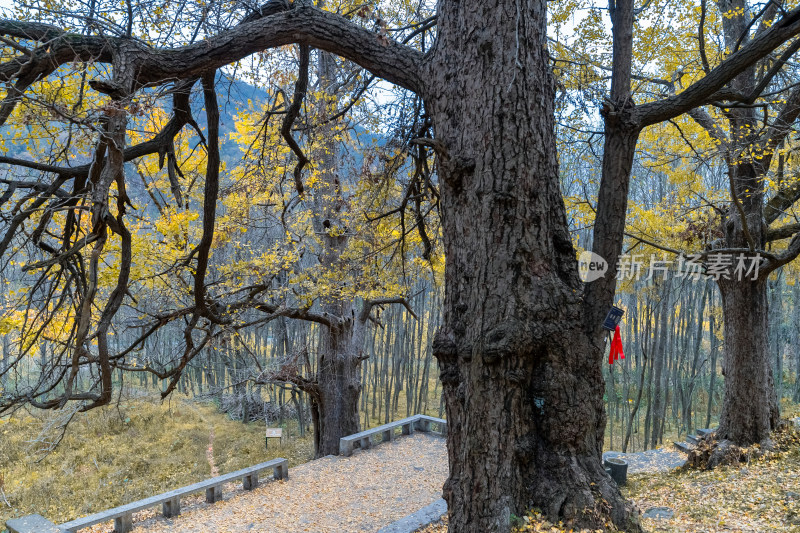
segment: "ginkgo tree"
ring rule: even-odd
[[[421,267],[441,270],[441,263],[424,220],[435,211],[437,192],[431,176],[428,147],[414,145],[417,160],[411,179],[393,183],[413,139],[431,125],[410,125],[391,147],[385,168],[365,186],[354,176],[339,172],[338,156],[344,145],[335,95],[325,95],[331,85],[361,95],[374,77],[365,80],[353,68],[340,74],[331,57],[320,54],[315,83],[310,85],[310,49],[300,47],[300,72],[293,90],[278,85],[279,109],[258,110],[262,120],[240,114],[236,123],[244,132],[252,122],[259,125],[236,138],[244,148],[245,159],[225,176],[219,156],[219,111],[204,91],[207,129],[201,129],[192,115],[191,80],[173,90],[172,118],[162,108],[163,93],[148,94],[147,114],[140,108],[130,118],[128,141],[153,147],[152,136],[159,140],[158,158],[133,159],[133,182],[141,181],[152,203],[142,209],[129,205],[138,221],[130,229],[129,255],[147,259],[120,263],[121,244],[112,238],[101,254],[101,262],[109,266],[98,271],[98,290],[109,292],[119,274],[127,275],[132,311],[116,313],[120,323],[143,331],[128,347],[119,351],[109,366],[128,372],[145,372],[168,381],[164,396],[176,388],[187,366],[204,352],[232,342],[241,345],[240,329],[263,326],[275,319],[293,318],[318,324],[322,340],[316,365],[298,364],[298,357],[308,357],[307,349],[290,354],[275,368],[250,376],[255,383],[286,382],[310,396],[318,456],[338,453],[339,438],[359,431],[358,404],[364,335],[370,321],[380,324],[371,314],[372,308],[401,303],[411,310],[400,282]],[[195,312],[197,290],[215,307],[231,295],[247,294],[249,301],[228,306],[232,312],[211,331],[191,320],[184,331],[184,350],[179,355],[142,353],[149,336],[174,334],[178,323]],[[280,226],[270,234],[251,230],[245,239],[257,245],[244,247],[255,254],[242,253],[243,228],[253,225],[252,212],[261,202],[274,207]],[[305,122],[318,121],[327,128],[304,126],[315,133],[302,149],[293,133],[303,105],[310,103],[316,111],[302,117]],[[64,364],[59,356],[40,369],[40,375],[60,379],[55,369]],[[291,148],[271,153],[269,144],[282,137]],[[43,331],[23,323],[24,336],[36,339]],[[206,167],[205,191],[196,186],[200,167]],[[277,128],[268,128],[269,116],[282,117]],[[360,7],[360,18],[373,17],[373,10]],[[79,385],[85,376],[77,371],[69,379]],[[188,133],[175,126],[175,118],[189,126]],[[274,70],[277,80],[285,82],[291,77]],[[420,106],[418,98],[410,116],[417,119]],[[60,103],[76,96],[74,91],[61,95]],[[217,218],[215,205],[218,195],[223,210]],[[261,145],[261,157],[252,158],[255,145]],[[155,207],[158,216],[147,217],[148,207]],[[308,265],[309,254],[315,255],[318,264]],[[213,291],[197,286],[198,277]],[[420,256],[425,264],[408,257],[409,253]],[[399,194],[397,207],[386,205]],[[189,146],[206,143],[206,151]],[[190,260],[197,253],[199,270]],[[258,239],[273,241],[267,249]],[[197,204],[204,204],[203,217],[197,210]],[[364,198],[369,207],[354,205]],[[265,67],[263,60],[249,69]],[[86,322],[100,319],[94,312]],[[84,77],[65,77],[75,83]],[[65,347],[70,345],[68,336],[61,340]],[[296,166],[286,159],[297,156]],[[253,310],[266,316],[253,318]],[[205,85],[222,81],[205,79]]]
[[[774,181],[782,183],[769,199],[766,188],[775,150],[784,143],[800,110],[791,59],[800,46],[790,28],[795,22],[795,12],[782,2],[753,3],[742,0],[717,2],[713,8],[704,1],[694,4],[666,2],[645,3],[637,9],[632,1],[623,0],[609,3],[612,28],[608,54],[595,53],[586,46],[592,35],[603,35],[602,28],[597,22],[586,24],[590,38],[577,39],[574,47],[583,52],[576,61],[594,84],[608,74],[612,90],[602,109],[605,131],[601,182],[598,195],[593,250],[611,262],[611,277],[615,274],[622,243],[604,236],[622,230],[623,220],[615,214],[625,211],[637,141],[645,129],[687,114],[708,133],[727,169],[729,198],[719,222],[720,236],[700,251],[701,262],[725,273],[718,280],[723,299],[726,392],[718,437],[742,445],[764,442],[779,420],[770,360],[767,354],[767,277],[800,254],[800,238],[793,239],[797,229],[794,224],[772,226],[797,199],[795,182],[783,177]],[[736,275],[744,253],[746,262],[759,261],[755,280]],[[586,292],[591,299],[614,288],[613,280],[590,284]],[[770,245],[789,238],[791,243],[770,252]],[[669,23],[659,20],[666,9],[672,14]],[[581,74],[571,74],[572,86]],[[678,125],[674,134],[686,136]],[[782,169],[783,163],[776,159],[775,166]]]
[[[784,175],[785,155],[775,153],[778,148],[791,145],[788,138],[800,113],[800,91],[796,86],[796,75],[788,64],[800,44],[793,40],[771,57],[739,74],[729,85],[731,95],[710,107],[713,111],[698,109],[689,115],[715,140],[728,175],[730,203],[721,223],[722,237],[710,246],[715,251],[728,249],[762,256],[758,273],[745,279],[732,275],[736,261],[728,261],[728,275],[719,278],[718,283],[722,296],[725,327],[725,393],[718,437],[740,445],[766,442],[771,431],[778,426],[779,415],[768,348],[768,312],[767,279],[772,272],[793,260],[800,254],[800,227],[795,223],[781,222],[791,217],[791,207],[800,197],[800,187],[792,175]],[[744,2],[732,2],[723,6],[717,19],[710,18],[707,32],[715,31],[726,49],[735,50],[770,28],[781,6],[777,1],[757,10]],[[704,44],[707,37],[699,35],[702,69],[709,69]],[[769,181],[776,183],[770,193]]]
[[[547,2],[542,0],[474,2],[438,0],[435,19],[410,20],[397,27],[353,12],[317,9],[310,1],[270,2],[234,22],[241,9],[187,9],[187,23],[167,41],[134,32],[139,12],[129,3],[113,12],[107,25],[82,33],[34,20],[1,20],[0,32],[8,42],[0,73],[9,90],[2,107],[13,111],[23,93],[35,91],[38,81],[58,74],[61,65],[87,63],[102,66],[87,84],[105,97],[96,124],[91,163],[79,167],[68,152],[45,162],[5,156],[0,162],[45,173],[46,179],[28,178],[20,186],[31,192],[6,232],[23,240],[22,224],[32,225],[41,208],[61,210],[60,202],[80,196],[82,203],[65,209],[80,212],[89,225],[76,235],[76,225],[48,225],[48,234],[32,241],[58,270],[74,261],[84,264],[78,275],[51,286],[75,295],[74,331],[64,353],[70,364],[10,401],[52,408],[74,400],[89,408],[111,401],[111,373],[127,354],[109,349],[109,330],[129,292],[133,257],[124,190],[126,161],[164,151],[175,134],[190,123],[185,109],[177,105],[169,124],[150,140],[129,146],[127,133],[137,98],[152,88],[169,86],[176,95],[200,81],[207,120],[206,162],[200,239],[183,260],[193,269],[190,283],[193,305],[178,312],[186,332],[179,364],[160,374],[172,384],[187,363],[245,306],[270,308],[260,289],[219,299],[207,278],[220,180],[218,99],[215,71],[264,50],[292,44],[320,49],[350,59],[376,76],[421,96],[432,135],[414,141],[436,151],[445,261],[445,299],[442,325],[432,345],[439,364],[448,420],[449,478],[444,487],[452,531],[508,531],[512,517],[537,506],[550,518],[581,526],[639,531],[638,512],[623,497],[600,463],[604,430],[601,322],[614,297],[614,277],[585,286],[580,282],[560,189],[554,129],[554,85],[547,44]],[[702,105],[735,76],[800,32],[800,12],[790,11],[678,95],[636,106],[630,96],[633,5],[628,0],[612,3],[615,57],[607,116],[604,170],[599,192],[593,249],[604,257],[618,257],[622,243],[629,176],[636,140],[641,128]],[[100,260],[111,239],[119,241],[118,270],[109,291],[99,291]],[[436,23],[436,43],[423,53],[420,40],[403,40]],[[76,390],[72,377],[80,367],[92,367],[95,378],[88,386]],[[313,311],[301,309],[297,313],[311,318]]]
[[[418,170],[428,162],[412,167],[395,162],[404,160],[413,128],[407,129],[406,140],[393,143],[379,157],[389,163],[373,169],[375,157],[356,148],[352,130],[338,118],[340,94],[330,94],[330,87],[347,87],[347,80],[360,78],[325,52],[314,55],[301,46],[298,77],[291,100],[276,104],[283,114],[280,124],[268,118],[277,111],[253,110],[238,116],[236,140],[244,151],[244,161],[232,170],[233,191],[222,200],[229,207],[221,222],[224,227],[242,227],[257,206],[271,206],[277,237],[271,250],[222,265],[221,269],[240,273],[267,269],[278,280],[279,308],[271,311],[273,318],[286,316],[317,323],[320,337],[314,364],[310,362],[307,346],[294,351],[270,368],[261,370],[252,378],[255,383],[284,382],[309,395],[315,432],[315,455],[338,454],[340,438],[360,431],[358,405],[361,388],[361,364],[366,358],[364,342],[368,326],[381,325],[372,310],[386,305],[401,304],[416,318],[407,298],[407,280],[423,277],[427,265],[418,258],[441,264],[428,232],[437,226],[428,219],[435,213],[437,190],[429,173]],[[302,118],[306,124],[317,123],[301,148],[290,130],[303,104],[308,110]],[[245,290],[264,280],[240,274],[232,290]],[[275,152],[274,147],[280,136],[288,137],[291,150]],[[361,166],[342,161],[345,150],[361,156]],[[304,168],[301,187],[295,181]],[[407,226],[401,223],[409,213],[411,217]],[[275,95],[281,101],[286,90]],[[409,179],[397,175],[412,172]],[[248,239],[258,249],[252,235]]]

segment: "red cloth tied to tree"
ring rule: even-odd
[[[611,364],[616,360],[625,358],[622,344],[619,325],[617,325],[615,331],[611,345],[608,363]]]

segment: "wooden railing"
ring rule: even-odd
[[[253,490],[257,485],[260,472],[271,469],[275,480],[288,479],[288,460],[281,458],[273,460],[144,499],[133,502],[68,522],[58,526],[39,515],[32,515],[7,521],[6,526],[11,533],[74,533],[84,528],[114,520],[115,533],[127,533],[133,530],[132,519],[133,513],[161,504],[164,517],[172,517],[180,514],[180,501],[182,497],[199,492],[205,492],[207,502],[213,503],[221,499],[222,484],[241,479],[245,490]],[[447,434],[447,421],[425,415],[416,415],[341,438],[340,443],[340,455],[350,456],[356,446],[362,449],[368,449],[374,444],[393,440],[398,429],[402,435],[413,435],[415,431],[426,432],[434,431],[443,436]]]
[[[417,431],[430,433],[432,425],[437,426],[437,433],[443,436],[447,433],[447,424],[446,420],[418,414],[351,435],[340,438],[339,453],[343,456],[350,456],[356,444],[362,449],[368,449],[374,444],[373,440],[379,437],[383,443],[394,439],[396,430],[400,428],[402,435],[409,435]]]
[[[264,471],[272,469],[275,480],[288,479],[288,461],[282,457],[227,474],[212,478],[187,486],[77,519],[57,526],[38,515],[9,520],[5,525],[11,533],[40,533],[44,531],[75,533],[81,529],[97,524],[114,520],[115,533],[126,533],[132,531],[132,513],[156,506],[161,505],[164,517],[173,517],[180,514],[180,501],[182,497],[199,492],[205,492],[207,502],[212,503],[220,501],[223,484],[242,479],[244,490],[251,490],[257,487],[259,474]]]

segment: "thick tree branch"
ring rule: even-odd
[[[341,16],[295,2],[296,7],[238,25],[202,42],[176,48],[155,50],[137,41],[118,37],[99,37],[67,33],[48,25],[0,19],[0,33],[13,37],[41,40],[50,39],[46,46],[41,46],[28,55],[23,55],[0,65],[0,82],[35,74],[36,78],[50,74],[63,64],[76,60],[110,62],[113,50],[125,46],[128,61],[136,65],[136,81],[139,86],[161,84],[168,80],[195,78],[210,69],[217,69],[259,51],[289,44],[303,44],[339,55],[360,65],[379,77],[412,91],[420,92],[423,86],[420,70],[423,54],[384,35],[359,26]]]
[[[717,141],[724,146],[728,147],[729,141],[727,134],[708,112],[703,109],[698,107],[693,109],[688,112],[689,116],[708,133],[711,138]]]
[[[199,43],[176,49],[142,51],[140,74],[138,80],[140,84],[156,84],[168,79],[193,77],[210,68],[219,68],[259,51],[289,44],[304,44],[339,55],[360,65],[379,77],[412,91],[419,92],[423,86],[420,68],[423,58],[422,53],[378,33],[370,31],[349,21],[344,17],[308,6],[301,6],[237,26]]]
[[[0,64],[0,80],[5,82],[15,79],[28,79],[32,81],[39,79],[52,73],[62,65],[78,60],[85,61],[95,61],[108,63],[112,62],[112,44],[117,44],[121,39],[63,33],[60,36],[40,46],[28,54],[23,54],[15,58]],[[0,19],[0,29],[6,24],[17,22]]]
[[[214,76],[216,71],[208,71],[202,78],[204,101],[208,127],[207,158],[207,163],[204,195],[202,236],[200,242],[195,250],[197,254],[197,264],[194,276],[194,290],[195,306],[199,314],[208,318],[217,324],[223,322],[206,304],[205,278],[213,239],[216,214],[216,206],[219,190],[220,155],[219,146],[219,125],[220,115],[217,100]]]
[[[326,313],[324,314],[314,313],[304,308],[287,308],[268,303],[258,303],[252,307],[263,312],[270,313],[276,317],[281,316],[288,318],[303,320],[318,323],[328,327],[332,327],[340,322],[341,318]]]
[[[764,271],[763,276],[767,275],[776,269],[791,262],[800,255],[800,233],[796,233],[790,242],[785,251],[778,255],[769,263]]]
[[[800,180],[795,180],[786,186],[779,189],[775,195],[767,203],[764,210],[765,223],[769,225],[783,215],[785,211],[791,207],[796,201],[800,200]]]
[[[661,100],[644,104],[635,109],[634,114],[637,122],[644,127],[670,119],[687,112],[693,108],[706,104],[711,96],[725,86],[731,79],[763,58],[788,40],[800,34],[800,7],[789,12],[776,23],[757,37],[749,41],[737,51],[729,56],[705,76],[677,95]]]
[[[792,237],[796,234],[800,232],[800,223],[792,223],[776,228],[767,228],[765,239],[769,242],[780,240]]]
[[[629,186],[636,143],[640,129],[633,116],[636,109],[632,100],[630,79],[633,57],[633,0],[615,1],[611,12],[613,43],[613,70],[610,98],[603,104],[604,126],[604,155],[602,165],[602,177],[598,194],[592,251],[610,261],[608,275],[590,284],[585,285],[584,300],[586,328],[594,343],[599,346],[602,342],[601,331],[602,318],[613,301],[616,285],[616,259],[621,254]]]
[[[373,307],[382,305],[395,304],[402,304],[411,315],[418,321],[418,317],[410,305],[409,301],[403,297],[395,297],[393,298],[382,298],[365,300],[360,314],[359,315],[359,319],[362,323],[367,321]]]
[[[0,20],[0,34],[25,40],[36,41],[48,41],[65,35],[64,30],[55,26],[39,22],[10,20]]]

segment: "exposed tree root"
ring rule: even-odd
[[[769,437],[761,442],[746,446],[741,446],[729,440],[724,439],[718,440],[715,433],[708,434],[700,440],[694,450],[689,452],[686,468],[708,470],[721,466],[746,464],[757,458],[780,453],[800,443],[800,428],[789,421],[783,419],[778,427]]]

